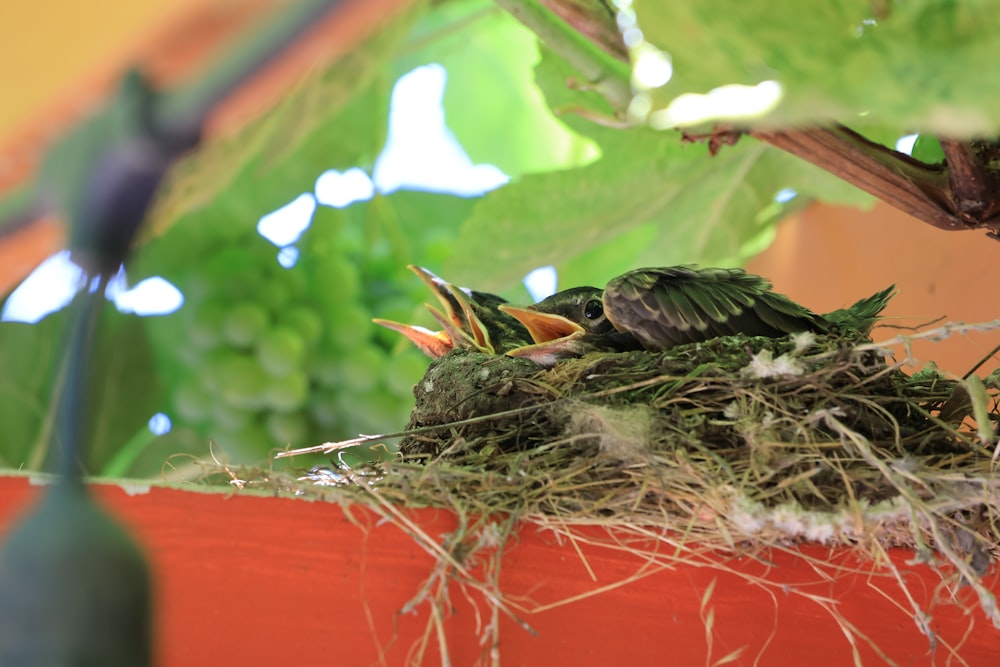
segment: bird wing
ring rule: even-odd
[[[872,329],[879,318],[883,309],[887,306],[888,302],[895,294],[896,290],[895,285],[890,286],[868,297],[861,299],[849,307],[828,313],[824,316],[838,331],[847,332],[856,332],[866,336],[870,334]]]
[[[612,280],[604,290],[604,312],[617,330],[632,334],[648,349],[661,350],[680,344],[705,340],[713,337],[737,334],[756,336],[778,336],[801,331],[826,331],[830,325],[822,317],[782,296],[771,291],[771,284],[766,279],[747,273],[740,269],[698,268],[686,266],[634,270]]]

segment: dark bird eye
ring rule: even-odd
[[[584,315],[587,319],[594,320],[601,318],[603,315],[603,305],[601,301],[596,299],[591,299],[584,305]]]

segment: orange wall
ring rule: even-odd
[[[38,0],[31,2],[0,1],[0,78],[5,92],[0,109],[0,192],[30,177],[45,147],[63,126],[100,101],[104,89],[94,81],[109,80],[141,47],[150,34],[163,25],[174,21],[192,6],[205,4],[208,0]],[[3,238],[0,244],[0,293],[6,293],[45,258],[63,247],[65,231],[61,224],[52,218],[39,221]]]
[[[988,238],[984,232],[943,232],[880,203],[868,212],[829,206],[812,206],[801,215],[780,225],[775,244],[748,264],[748,270],[771,278],[777,290],[821,313],[842,307],[893,282],[899,291],[887,310],[886,326],[916,326],[942,316],[951,321],[984,322],[1000,318],[1000,242]],[[1000,342],[1000,332],[954,335],[941,343],[919,342],[914,347],[914,355],[921,361],[934,360],[943,369],[962,375]],[[882,327],[873,334],[877,341],[907,332]],[[1000,359],[996,356],[981,368],[987,373],[997,366]]]
[[[140,44],[139,39],[163,22],[171,19],[190,6],[204,4],[207,0],[47,0],[19,2],[11,0],[0,3],[0,78],[5,88],[4,102],[0,107],[0,138],[19,124],[27,122],[39,107],[50,102],[75,80],[124,61]]]

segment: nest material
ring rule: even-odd
[[[417,404],[401,448],[402,461],[389,464],[380,486],[391,495],[397,484],[407,492],[397,500],[419,505],[457,505],[471,512],[559,517],[563,519],[664,526],[718,545],[753,539],[854,544],[874,539],[882,546],[916,547],[941,541],[943,529],[980,574],[999,541],[986,518],[998,504],[992,446],[963,424],[974,410],[964,385],[930,370],[910,377],[874,346],[854,346],[838,338],[805,334],[784,339],[725,337],[662,352],[598,353],[561,362],[547,371],[525,361],[458,351],[434,362],[415,390]]]

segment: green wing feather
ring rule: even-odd
[[[844,332],[855,332],[868,336],[888,302],[896,293],[895,284],[890,286],[868,297],[864,298],[847,308],[834,311],[824,316],[836,330]]]
[[[605,289],[604,297],[605,313],[617,330],[632,334],[648,349],[665,349],[674,345],[705,340],[717,336],[740,334],[778,337],[790,333],[804,331],[827,331],[831,324],[821,316],[772,291],[769,281],[738,269],[698,268],[687,266],[647,268],[629,272],[611,281]]]

